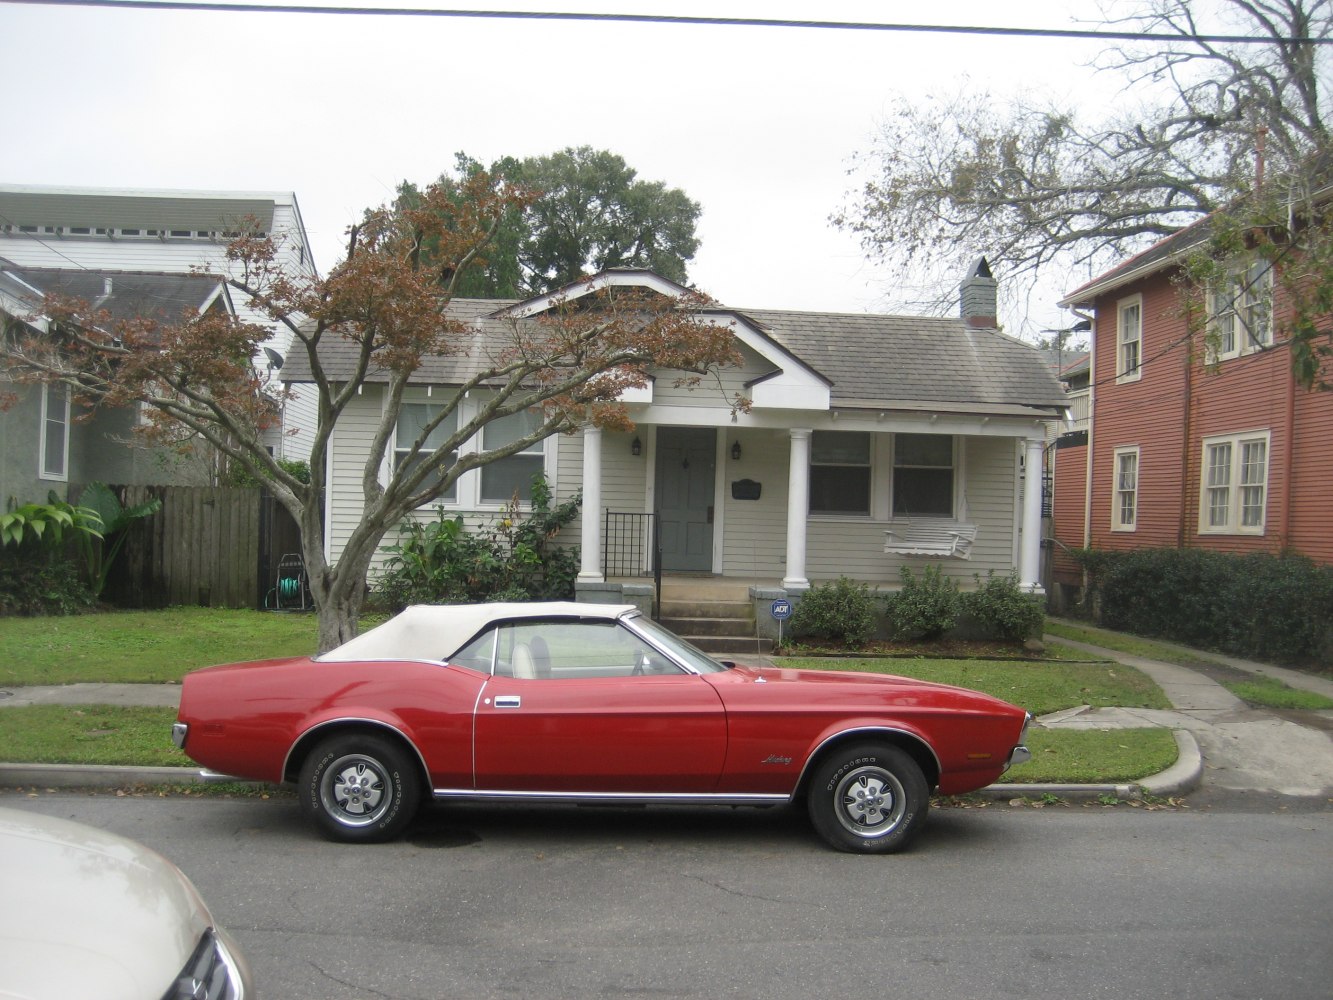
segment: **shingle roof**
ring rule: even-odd
[[[718,308],[709,314],[738,315],[780,348],[829,381],[833,405],[875,407],[955,404],[999,412],[1006,407],[1058,408],[1067,405],[1063,390],[1034,347],[992,329],[971,329],[961,319]],[[420,384],[447,385],[460,383],[483,366],[510,321],[492,318],[492,314],[514,304],[513,300],[454,299],[447,314],[476,331],[456,355],[427,358],[412,380]],[[326,371],[335,381],[351,372],[357,345],[333,337],[321,345],[321,359]],[[308,358],[294,350],[281,376],[291,382],[310,381]],[[386,381],[386,372],[373,372],[367,381]]]
[[[868,314],[814,313],[740,308],[739,313],[756,321],[771,338],[829,379],[834,404],[887,405],[900,402],[1016,405],[1045,407],[1066,405],[1063,392],[1035,347],[992,329],[973,329],[959,319]]]

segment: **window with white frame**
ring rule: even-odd
[[[70,425],[70,388],[61,383],[43,385],[40,442],[40,479],[67,481]]]
[[[394,462],[395,469],[412,468],[422,463],[431,452],[454,434],[458,426],[457,409],[430,432],[416,455],[412,455],[412,446],[427,425],[445,407],[443,403],[406,402],[402,404],[396,428]],[[439,498],[450,503],[457,499],[458,484],[455,480]],[[457,450],[449,452],[444,461],[451,466],[457,459]]]
[[[480,498],[483,503],[507,504],[516,495],[521,505],[531,504],[533,479],[544,472],[545,440],[537,440],[515,454],[491,462],[481,468],[481,491]],[[484,425],[481,432],[481,449],[487,451],[502,448],[531,433],[541,427],[542,419],[540,410],[529,410],[494,419]]]
[[[809,507],[812,514],[870,515],[871,506],[872,441],[869,432],[846,432],[814,431],[811,444],[810,489]]]
[[[1137,519],[1138,485],[1140,452],[1138,446],[1114,449],[1114,486],[1112,496],[1112,508],[1111,527],[1113,531],[1136,531]]]
[[[896,517],[926,516],[954,517],[954,443],[951,435],[894,434],[893,448],[892,515]]]
[[[1210,339],[1209,349],[1212,360],[1222,360],[1258,350],[1272,343],[1272,270],[1267,261],[1254,260],[1231,271],[1224,280],[1219,281],[1209,289],[1207,304]]]
[[[1135,380],[1141,377],[1142,353],[1142,298],[1138,295],[1119,301],[1117,311],[1117,347],[1116,372],[1118,380],[1123,381]]]
[[[1200,530],[1204,534],[1262,534],[1265,528],[1270,434],[1265,431],[1248,434],[1205,438],[1203,443]]]

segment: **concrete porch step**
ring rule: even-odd
[[[693,635],[681,636],[701,650],[715,657],[742,657],[746,655],[769,655],[773,648],[773,641],[756,637]]]
[[[734,620],[743,620],[753,624],[753,609],[750,601],[720,601],[703,598],[693,599],[671,598],[664,595],[660,604],[660,614],[663,618],[682,619],[708,618]]]
[[[719,637],[723,636],[754,637],[756,633],[754,618],[685,617],[663,617],[659,620],[662,625],[678,635],[705,636]]]

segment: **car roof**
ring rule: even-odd
[[[413,605],[388,621],[317,657],[320,662],[383,659],[411,659],[442,660],[453,654],[479,633],[494,623],[530,619],[568,618],[614,620],[639,611],[635,605],[609,605],[574,602],[525,602],[451,605]]]

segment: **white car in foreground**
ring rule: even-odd
[[[74,996],[105,1000],[244,1000],[255,997],[250,971],[234,942],[216,925],[198,892],[179,868],[141,844],[79,823],[0,807],[0,855],[4,868],[3,904],[0,908],[0,999],[11,1000],[66,1000]]]

